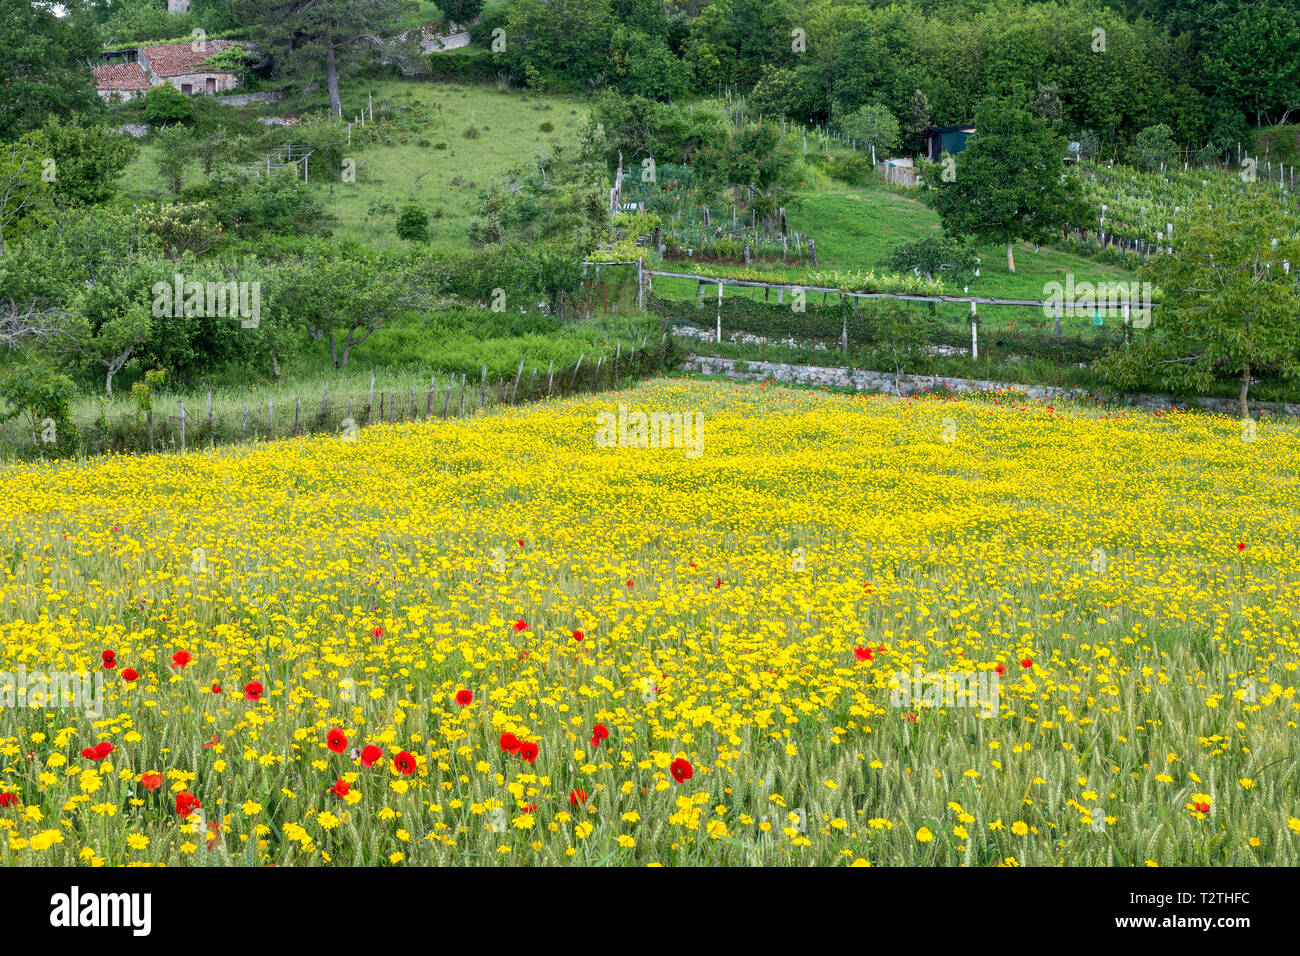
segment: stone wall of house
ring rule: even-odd
[[[144,96],[146,91],[140,90],[116,90],[98,89],[97,93],[106,103],[123,102]]]
[[[206,93],[208,78],[214,79],[216,85],[215,92],[233,90],[237,84],[237,75],[229,72],[198,72],[200,73],[181,74],[164,78],[183,93],[183,86],[187,84],[191,85],[191,95],[199,95]]]
[[[891,373],[855,369],[740,360],[719,357],[688,355],[680,366],[683,370],[721,376],[740,381],[760,381],[769,379],[803,385],[850,389],[866,392],[908,395],[943,387],[955,392],[996,391],[1013,391],[1035,399],[1050,400],[1077,397],[1086,394],[1077,389],[921,375],[895,375]],[[1236,416],[1240,414],[1239,402],[1233,399],[1206,397],[1177,400],[1162,395],[1134,394],[1105,396],[1108,401],[1153,410],[1169,410],[1173,408],[1196,408]],[[1300,416],[1300,403],[1269,403],[1251,401],[1249,405],[1253,417],[1263,414]]]

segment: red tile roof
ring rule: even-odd
[[[125,91],[148,90],[151,85],[139,63],[125,63],[99,66],[93,68],[97,90]]]
[[[140,47],[140,52],[154,73],[161,77],[200,72],[207,72],[199,66],[215,53],[232,46],[240,46],[236,41],[222,40],[211,40],[205,42],[203,50],[195,50],[192,42],[187,42]]]

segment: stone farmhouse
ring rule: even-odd
[[[108,62],[93,68],[97,92],[104,100],[129,100],[143,95],[153,86],[170,83],[186,95],[213,94],[234,90],[239,80],[238,70],[206,68],[204,64],[214,54],[233,46],[244,46],[236,41],[224,40],[210,40],[199,42],[189,41],[143,46],[133,49],[109,51],[102,56],[109,61],[121,58],[119,62]]]

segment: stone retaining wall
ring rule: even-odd
[[[740,360],[709,356],[688,355],[679,366],[682,370],[721,376],[740,381],[758,381],[770,379],[802,385],[843,388],[866,392],[909,395],[943,387],[955,392],[990,391],[1015,391],[1030,398],[1048,400],[1086,397],[1089,393],[1079,389],[921,375],[895,375],[891,373],[855,369]],[[1106,401],[1154,410],[1168,410],[1176,408],[1195,408],[1237,416],[1240,406],[1237,400],[1211,397],[1191,398],[1182,402],[1160,394],[1100,395]],[[1249,403],[1252,415],[1285,415],[1300,416],[1300,404],[1255,402]]]

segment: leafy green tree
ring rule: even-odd
[[[1204,51],[1206,81],[1215,92],[1230,99],[1241,112],[1254,115],[1257,127],[1265,121],[1276,121],[1290,108],[1300,108],[1300,13],[1294,3],[1283,0],[1226,0],[1215,5],[1206,21],[1207,35]]]
[[[1064,176],[1065,140],[1013,99],[1000,102],[988,100],[977,116],[976,130],[957,157],[941,166],[926,167],[924,200],[939,213],[947,236],[970,237],[980,242],[1005,244],[1009,271],[1015,272],[1013,245],[1017,240],[1047,241],[1068,221],[1082,221],[1086,213],[1075,177]]]
[[[29,360],[10,363],[0,368],[0,422],[20,418],[24,420],[35,445],[45,444],[57,453],[75,446],[76,430],[71,413],[71,403],[76,393],[75,384],[68,376],[55,370],[42,360]]]
[[[57,166],[51,166],[50,146],[40,132],[30,132],[11,142],[0,144],[0,255],[4,254],[6,241],[29,223],[39,218],[48,206],[53,177],[57,177]]]
[[[510,10],[505,30],[505,55],[514,78],[545,89],[575,89],[600,85],[609,66],[609,56],[615,23],[608,0],[517,0]]]
[[[484,0],[443,0],[440,6],[450,21],[463,25],[467,24],[481,13],[484,6]]]
[[[266,53],[275,59],[282,71],[305,77],[324,69],[331,110],[336,115],[343,115],[339,89],[340,60],[345,54],[373,46],[394,33],[394,24],[417,7],[412,0],[372,0],[362,3],[351,0],[231,0],[232,11],[247,25],[254,41]]]
[[[901,142],[900,128],[897,120],[887,107],[880,104],[867,104],[841,119],[839,123],[841,133],[855,142],[859,148],[871,148],[874,163],[878,154],[888,155],[897,150]]]
[[[1166,124],[1158,124],[1144,129],[1136,136],[1128,156],[1130,164],[1144,170],[1155,170],[1172,163],[1177,151],[1177,144],[1174,140],[1172,130]]]
[[[63,205],[93,205],[107,201],[114,193],[116,181],[135,152],[135,144],[130,138],[113,132],[103,125],[82,126],[76,123],[64,123],[54,116],[42,130],[55,164],[55,176],[52,192],[56,201]]]
[[[413,202],[407,204],[402,208],[396,223],[396,233],[399,238],[410,241],[421,242],[427,242],[429,238],[428,221],[428,212],[421,204]]]
[[[976,260],[975,251],[970,245],[945,237],[931,237],[902,243],[893,250],[884,263],[897,272],[914,271],[932,281],[942,271],[968,272],[974,268]]]
[[[41,127],[51,115],[67,117],[77,112],[92,112],[101,109],[101,102],[95,92],[89,62],[97,56],[100,46],[90,14],[82,0],[63,0],[66,16],[56,16],[53,4],[36,3],[25,0],[5,0],[0,18],[0,133],[0,140],[9,140]]]
[[[185,123],[190,121],[194,114],[194,106],[192,100],[170,83],[163,83],[151,88],[144,97],[146,121],[152,125],[161,126],[173,123]]]
[[[154,138],[157,149],[155,163],[161,176],[173,196],[178,195],[183,184],[185,171],[193,159],[195,152],[195,138],[193,132],[182,126],[172,126],[163,129],[156,133]]]
[[[931,109],[929,100],[923,91],[917,89],[913,94],[906,109],[901,116],[900,127],[908,145],[914,148],[920,144],[921,136],[924,131],[931,123]]]
[[[1132,345],[1112,351],[1102,362],[1102,370],[1118,387],[1131,388],[1153,381],[1176,390],[1208,391],[1219,376],[1238,376],[1241,417],[1249,417],[1248,392],[1254,375],[1272,371],[1292,380],[1300,378],[1300,288],[1300,242],[1294,217],[1286,218],[1273,200],[1258,195],[1226,202],[1203,199],[1181,219],[1175,235],[1181,236],[1176,254],[1154,257],[1141,272],[1159,291],[1160,305],[1152,311],[1149,329],[1135,330]]]
[[[71,349],[91,364],[101,366],[105,375],[105,395],[111,398],[113,380],[150,336],[152,320],[152,284],[165,278],[169,270],[161,263],[144,259],[116,265],[103,271],[94,282],[77,291],[69,306],[68,320],[65,330]]]

